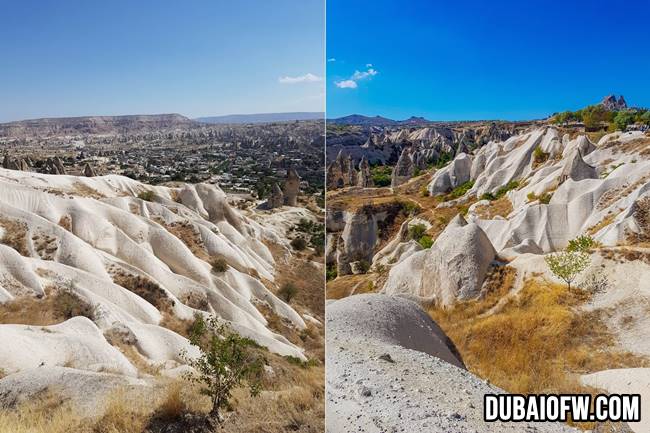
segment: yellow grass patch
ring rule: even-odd
[[[504,285],[495,288],[481,300],[462,302],[447,310],[430,308],[429,313],[455,344],[465,363],[471,371],[511,393],[574,392],[580,388],[574,375],[613,368],[648,366],[648,360],[619,350],[598,311],[583,312],[577,308],[588,301],[590,295],[580,290],[569,291],[565,286],[529,279],[518,294],[512,295],[500,303],[498,308],[486,315],[510,289]]]

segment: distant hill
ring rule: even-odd
[[[182,129],[198,126],[198,123],[179,114],[156,114],[154,115],[93,116],[56,118],[47,118],[24,120],[5,123],[0,124],[0,137],[56,136],[86,134],[107,134],[145,132],[159,130]]]
[[[390,119],[380,116],[372,117],[356,114],[355,114],[333,119],[328,119],[328,123],[334,124],[345,125],[372,126],[395,126],[424,125],[432,122],[422,117],[411,117],[401,121]]]
[[[289,112],[287,113],[269,113],[247,114],[237,114],[220,116],[202,117],[197,118],[193,120],[203,123],[218,124],[225,124],[232,123],[236,124],[255,123],[260,123],[283,122],[301,120],[319,120],[324,119],[324,112]]]

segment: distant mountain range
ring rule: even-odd
[[[413,116],[404,120],[394,120],[379,116],[372,117],[356,114],[346,116],[333,119],[328,119],[327,122],[333,124],[367,126],[395,126],[402,125],[406,126],[411,125],[424,125],[432,122],[422,117],[417,117]]]
[[[324,119],[324,112],[289,112],[287,113],[269,113],[247,114],[238,114],[218,116],[202,117],[197,118],[193,120],[203,123],[218,124],[225,124],[232,123],[236,124],[255,123],[260,123],[283,122],[301,120],[319,120]]]

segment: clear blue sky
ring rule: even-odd
[[[154,113],[177,112],[191,117],[222,114],[301,111],[324,111],[324,0],[247,0],[155,1],[132,0],[93,1],[83,0],[0,0],[0,121],[41,117]]]
[[[327,117],[332,118],[354,113],[403,119],[414,115],[436,120],[469,119],[525,119],[543,117],[553,112],[579,108],[597,102],[608,93],[623,94],[631,105],[650,106],[650,0],[634,0],[622,2],[557,0],[547,1],[453,1],[431,0],[406,1],[372,0],[327,0]]]

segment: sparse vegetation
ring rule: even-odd
[[[425,233],[427,229],[425,225],[420,223],[418,224],[414,224],[409,226],[408,230],[409,236],[409,238],[414,240],[419,241]]]
[[[114,282],[141,297],[161,311],[171,312],[175,303],[160,286],[146,277],[123,273],[119,273],[112,277]]]
[[[192,358],[183,353],[182,355],[187,363],[195,369],[196,373],[188,373],[187,379],[202,386],[201,393],[209,397],[211,402],[210,416],[218,422],[224,421],[220,411],[229,406],[233,389],[243,384],[248,385],[251,396],[256,396],[260,392],[262,365],[261,359],[255,356],[251,348],[257,346],[253,341],[240,336],[229,329],[214,316],[204,320],[201,316],[197,316],[190,335],[190,343],[200,349],[200,357]]]
[[[325,243],[325,229],[324,225],[302,217],[298,224],[293,226],[291,230],[304,234],[309,240],[308,245],[315,249],[318,256],[323,255]],[[295,249],[299,249],[294,247]]]
[[[449,193],[445,196],[444,201],[448,201],[459,198],[463,196],[474,186],[474,180],[470,180],[463,183],[455,188]]]
[[[83,300],[74,292],[74,282],[70,282],[68,287],[58,290],[54,293],[52,303],[54,316],[67,320],[78,316],[82,316],[94,321],[94,307]]]
[[[550,154],[543,151],[540,146],[538,146],[534,149],[533,154],[533,166],[537,166],[542,164],[548,160],[550,155]]]
[[[647,365],[647,360],[617,349],[614,340],[598,311],[586,311],[575,308],[589,300],[590,294],[585,291],[571,291],[564,285],[551,284],[537,280],[527,280],[518,295],[508,295],[515,278],[505,278],[501,284],[491,285],[481,299],[461,302],[449,309],[430,308],[430,314],[452,340],[469,370],[509,392],[516,393],[564,393],[588,391],[577,382],[573,373]]]
[[[335,279],[337,276],[337,269],[336,264],[332,263],[328,263],[326,269],[326,280],[329,281]]]
[[[519,188],[520,182],[516,180],[512,180],[505,185],[501,187],[494,193],[488,192],[483,194],[480,198],[482,200],[487,200],[492,201],[497,200],[505,196],[507,192]]]

